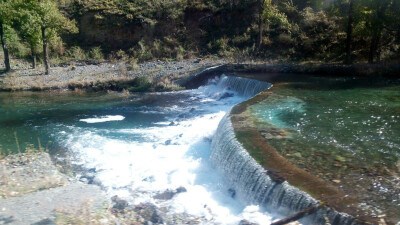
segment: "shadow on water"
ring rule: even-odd
[[[396,78],[390,79],[391,78],[373,77],[341,77],[321,75],[297,74],[291,74],[271,73],[267,74],[263,73],[238,73],[237,75],[242,77],[254,79],[271,83],[275,86],[283,85],[295,89],[302,88],[300,89],[319,90],[341,90],[357,88],[381,88],[396,87],[400,85],[400,79]]]

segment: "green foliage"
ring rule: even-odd
[[[291,24],[289,22],[287,18],[286,14],[283,13],[279,11],[278,7],[275,5],[273,5],[271,0],[265,0],[263,8],[264,8],[262,15],[263,18],[268,24],[275,25],[277,24],[288,29],[289,29]]]
[[[131,86],[127,88],[128,91],[133,92],[143,92],[147,91],[151,88],[152,84],[147,77],[143,76],[139,76],[141,77],[137,77],[128,85]]]
[[[78,60],[86,60],[88,58],[86,53],[83,49],[78,46],[74,46],[70,48],[67,52],[67,57],[68,55],[71,59]]]
[[[6,25],[5,34],[5,38],[7,41],[9,48],[10,53],[19,58],[24,58],[28,56],[30,52],[29,53],[29,48],[25,45],[24,44],[21,39],[18,35],[17,31],[11,27],[7,26]]]
[[[89,55],[90,59],[99,60],[104,60],[104,55],[102,51],[101,47],[97,46],[99,47],[95,47],[90,50]]]
[[[223,57],[236,57],[240,55],[289,60],[309,60],[340,61],[344,59],[349,5],[350,0],[327,1],[321,0],[292,0],[288,1],[268,0],[178,0],[174,1],[156,0],[12,0],[6,1],[2,0],[0,4],[0,20],[5,23],[6,37],[12,54],[18,57],[25,57],[33,52],[40,53],[44,49],[40,47],[44,41],[48,42],[52,57],[74,59],[90,59],[103,60],[105,52],[110,59],[127,61],[131,59],[142,61],[157,59],[183,59],[195,54],[214,54]],[[400,5],[399,0],[352,0],[354,4],[353,15],[354,19],[353,24],[352,56],[358,61],[364,62],[371,57],[376,60],[391,60],[400,58]],[[102,31],[97,35],[105,35],[94,43],[81,42],[64,34],[78,32],[75,20],[88,23],[80,27],[89,33],[95,28]],[[259,14],[262,19],[262,45],[255,44],[259,34]],[[43,27],[49,36],[44,40],[41,33]],[[118,45],[113,42],[121,37],[124,41]],[[97,46],[85,52],[90,46]],[[132,32],[125,36],[124,31]]]

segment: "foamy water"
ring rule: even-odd
[[[172,213],[187,213],[194,217],[201,217],[204,224],[237,224],[243,219],[261,224],[271,224],[272,216],[256,206],[249,205],[236,199],[223,177],[210,165],[209,160],[211,141],[220,121],[233,105],[246,99],[231,90],[223,84],[225,77],[220,80],[214,80],[211,84],[195,90],[173,93],[154,94],[156,98],[160,95],[168,95],[169,103],[135,108],[142,114],[158,116],[163,115],[162,119],[146,125],[136,125],[120,127],[114,124],[118,121],[140,121],[134,114],[114,116],[107,116],[99,115],[93,118],[79,118],[82,122],[91,123],[107,122],[111,128],[104,127],[70,126],[68,131],[59,134],[61,142],[73,153],[75,162],[83,167],[97,169],[96,178],[107,191],[110,196],[117,195],[135,204],[149,202],[159,206],[166,207]],[[185,187],[187,192],[178,194],[170,200],[159,200],[152,198],[157,194],[161,193],[169,189],[174,190],[180,187]]]
[[[110,116],[112,115],[108,115],[106,116],[102,116],[94,118],[81,119],[78,121],[89,123],[100,123],[114,121],[120,121],[125,119],[125,117],[120,115]]]

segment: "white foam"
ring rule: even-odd
[[[165,207],[172,213],[187,213],[195,217],[202,217],[206,224],[236,224],[243,219],[261,224],[270,224],[271,216],[255,206],[250,207],[234,198],[228,191],[230,187],[224,182],[224,178],[210,165],[209,160],[211,140],[217,128],[219,122],[234,104],[244,100],[244,98],[236,96],[219,99],[225,91],[215,85],[210,85],[189,92],[185,92],[188,96],[186,109],[196,108],[191,114],[170,126],[170,121],[177,118],[170,118],[166,121],[156,122],[146,127],[136,127],[112,130],[124,136],[132,136],[136,138],[123,138],[119,139],[105,135],[107,130],[88,128],[70,127],[70,131],[62,139],[64,143],[76,156],[76,163],[80,164],[87,168],[97,168],[96,178],[106,189],[110,196],[117,194],[135,204],[143,202],[148,202]],[[179,187],[185,187],[188,192],[181,193],[167,201],[158,200],[153,198],[156,194],[161,193],[168,189],[175,189]],[[106,118],[90,118],[83,122],[90,122],[106,121]],[[181,107],[175,107],[176,115],[183,112]],[[110,117],[106,117],[109,122]]]
[[[112,121],[121,121],[125,119],[125,117],[120,115],[114,115],[116,116],[108,115],[107,116],[103,116],[94,118],[81,119],[78,121],[89,123],[100,123]]]

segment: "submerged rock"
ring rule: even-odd
[[[235,95],[233,93],[225,92],[218,100],[226,99],[227,98],[232,97]]]
[[[259,225],[257,223],[253,223],[247,220],[241,220],[238,225]]]
[[[229,195],[233,198],[236,196],[236,191],[234,189],[230,188],[228,190]]]
[[[187,192],[186,188],[184,187],[180,187],[175,190],[169,190],[169,189],[161,193],[156,195],[153,197],[154,199],[165,200],[169,200],[171,199],[176,195],[180,193]]]

